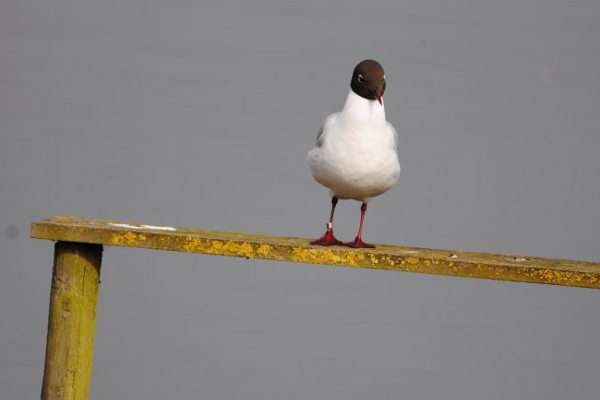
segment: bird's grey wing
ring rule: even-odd
[[[321,147],[323,143],[323,140],[324,126],[321,126],[318,133],[317,138],[317,147]]]
[[[330,128],[332,124],[334,124],[336,119],[337,119],[339,113],[335,113],[328,116],[323,123],[320,128],[317,137],[317,147],[321,147],[322,146],[326,136],[327,136],[327,132]]]

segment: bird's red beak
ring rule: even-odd
[[[379,88],[376,88],[374,92],[374,94],[379,102],[380,104],[381,106],[382,104],[382,98],[381,93]]]

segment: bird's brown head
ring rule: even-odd
[[[351,89],[358,95],[366,99],[373,100],[378,100],[381,105],[382,103],[382,97],[386,88],[385,73],[383,68],[376,60],[364,60],[356,66],[353,72],[351,83]]]

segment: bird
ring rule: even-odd
[[[398,182],[401,170],[398,153],[398,135],[393,126],[386,120],[383,96],[386,89],[386,78],[384,69],[378,61],[367,59],[357,64],[353,71],[348,95],[342,111],[329,115],[323,123],[317,135],[316,146],[309,151],[307,157],[311,173],[316,181],[330,190],[331,200],[331,211],[325,234],[310,243],[323,246],[342,245],[357,248],[375,248],[372,244],[365,243],[362,239],[363,224],[369,200],[386,192]],[[359,231],[353,242],[340,242],[333,233],[333,222],[336,205],[341,200],[351,199],[362,202]]]

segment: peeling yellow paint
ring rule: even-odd
[[[256,251],[259,256],[266,257],[271,253],[272,249],[273,248],[269,245],[265,244],[261,245],[260,245]]]
[[[119,246],[132,246],[134,243],[146,241],[146,234],[140,233],[126,232],[128,233],[114,235],[111,240],[112,244]]]

